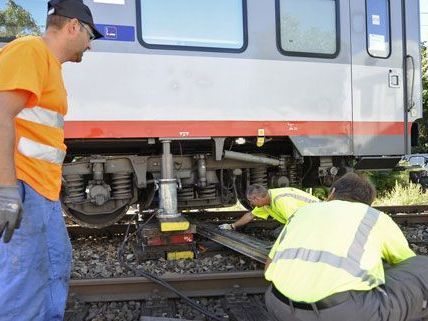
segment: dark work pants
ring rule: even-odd
[[[369,291],[352,292],[350,300],[336,306],[320,310],[318,312],[313,310],[293,309],[276,298],[271,291],[271,287],[267,290],[265,298],[267,309],[274,320],[279,321],[398,321],[419,321],[428,318],[428,309],[426,301],[428,297],[428,257],[422,256],[416,256],[405,261],[385,271],[386,279],[386,285]]]

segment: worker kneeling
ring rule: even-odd
[[[247,213],[235,222],[231,224],[223,224],[218,227],[221,229],[234,230],[247,224],[252,221],[255,217],[266,219],[270,216],[282,224],[286,224],[297,209],[310,203],[320,202],[318,198],[310,194],[295,188],[287,187],[284,188],[268,189],[261,185],[253,184],[248,187],[246,195],[249,202],[254,208],[253,210]],[[283,227],[282,225],[280,228],[275,230],[276,236],[277,238]]]
[[[369,182],[350,172],[333,184],[328,202],[307,205],[298,210],[284,229],[271,250],[266,266],[265,278],[272,282],[265,297],[268,310],[275,320],[302,321],[316,320],[321,321],[416,321],[428,317],[427,301],[428,297],[428,257],[416,256],[409,246],[402,232],[389,216],[369,206],[375,198],[375,190]],[[384,270],[382,260],[386,261],[391,267]]]

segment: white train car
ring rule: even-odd
[[[83,225],[102,227],[115,222],[124,215],[131,204],[138,203],[146,207],[161,207],[166,217],[172,217],[181,209],[216,207],[234,204],[237,198],[244,201],[245,187],[252,182],[273,187],[298,184],[328,183],[350,168],[391,168],[417,139],[416,119],[422,117],[419,0],[85,0],[105,37],[95,42],[81,64],[65,64],[64,73],[69,101],[69,112],[66,119],[65,131],[68,154],[64,168],[63,204],[66,211]],[[37,25],[43,25],[46,13],[46,0],[13,0],[30,13]],[[14,37],[13,30],[29,31],[0,25],[4,43]],[[0,0],[0,11],[10,5],[10,1]]]

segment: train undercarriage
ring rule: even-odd
[[[202,140],[152,140],[125,142],[122,150],[116,148],[122,143],[109,140],[96,142],[96,155],[87,153],[82,147],[88,146],[79,142],[69,142],[69,156],[63,168],[63,179],[62,202],[64,211],[79,225],[96,228],[102,228],[115,223],[124,217],[131,205],[137,204],[143,210],[156,209],[158,218],[172,220],[180,216],[180,211],[187,210],[234,206],[239,201],[248,208],[245,192],[248,185],[257,183],[272,188],[290,186],[329,185],[336,177],[349,170],[349,159],[345,157],[302,157],[285,138],[276,138],[256,147],[257,138],[215,138]],[[93,152],[94,148],[89,143],[89,149]],[[133,152],[128,154],[125,150]]]

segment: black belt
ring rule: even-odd
[[[285,296],[277,290],[272,282],[272,293],[277,299],[290,306],[292,305],[294,308],[306,310],[314,310],[313,304],[319,310],[329,308],[340,304],[348,300],[351,296],[352,291],[348,291],[335,294],[316,302],[312,303],[297,302],[292,300]]]

